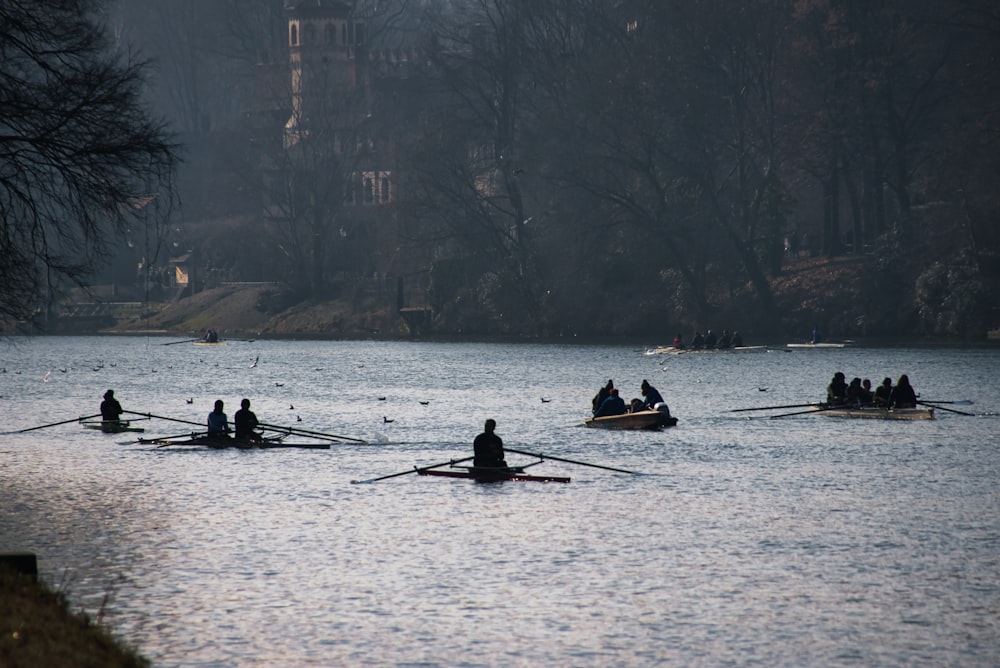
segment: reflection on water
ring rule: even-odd
[[[941,412],[934,422],[894,423],[801,416],[773,419],[726,411],[732,408],[802,403],[818,399],[834,370],[880,379],[906,372],[925,398],[977,401],[951,407],[975,413],[1000,413],[993,381],[1000,370],[1000,354],[973,350],[847,350],[733,355],[647,356],[627,347],[346,342],[231,342],[214,350],[140,338],[34,338],[0,350],[0,391],[7,414],[5,431],[92,414],[105,390],[113,387],[126,409],[201,423],[218,397],[232,414],[245,395],[263,421],[365,438],[373,444],[335,446],[329,451],[176,451],[138,445],[131,434],[104,435],[72,424],[2,437],[0,458],[0,546],[36,551],[46,580],[67,585],[75,604],[94,612],[111,591],[104,619],[161,665],[617,665],[755,663],[993,665],[1000,659],[996,619],[1000,610],[1000,523],[998,419]],[[485,484],[408,475],[365,486],[348,482],[471,454],[471,440],[489,416],[510,447],[642,471],[634,477],[548,460],[535,471],[573,476],[571,485],[524,483]],[[658,433],[603,432],[579,427],[592,394],[610,377],[632,398],[644,377],[661,390],[681,425]],[[152,419],[149,434],[184,433],[186,425]]]

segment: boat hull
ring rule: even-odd
[[[898,408],[888,409],[877,407],[868,407],[850,408],[822,409],[817,409],[818,412],[831,417],[892,420],[924,420],[935,419],[934,408]]]
[[[418,471],[418,475],[469,479],[473,479],[479,482],[527,481],[569,483],[571,479],[568,477],[525,474],[514,469],[510,470],[450,470],[427,469]]]
[[[668,416],[658,411],[647,410],[619,415],[585,419],[584,423],[586,427],[619,430],[653,430],[665,427],[671,427],[677,425],[677,418]]]
[[[128,421],[112,422],[84,422],[82,423],[85,428],[102,431],[104,433],[120,433],[127,432],[140,433],[146,430],[142,427],[131,426]]]
[[[219,449],[235,448],[240,449],[267,449],[288,448],[311,449],[330,450],[330,443],[286,443],[276,440],[266,440],[258,442],[238,441],[232,438],[220,438],[197,437],[184,439],[140,439],[140,443],[154,445],[161,447],[174,446],[198,446]]]

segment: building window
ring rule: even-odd
[[[381,191],[380,196],[380,203],[386,203],[390,202],[390,179],[388,173],[380,173],[380,187]]]
[[[325,40],[328,45],[334,45],[336,42],[336,32],[335,28],[333,24],[327,24],[325,27]]]
[[[364,201],[365,204],[370,204],[374,203],[374,186],[372,174],[366,174],[363,181]]]
[[[341,24],[341,44],[346,45],[348,44],[347,24]]]
[[[298,46],[298,27],[296,24],[292,24],[290,30],[290,46]]]

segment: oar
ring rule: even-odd
[[[973,400],[956,400],[950,401],[940,400],[922,400],[924,403],[937,404],[969,405],[975,404]]]
[[[764,410],[772,410],[813,406],[819,406],[823,404],[812,402],[814,403],[810,403],[787,405],[771,406],[752,408],[731,409],[726,412],[740,412]]]
[[[205,425],[199,422],[192,422],[192,421],[161,416],[149,413],[143,413],[125,410],[124,413],[159,419],[202,427]]]
[[[807,411],[797,411],[797,412],[768,416],[772,419],[799,415],[825,411],[840,408],[849,408],[849,406],[831,405],[826,405],[818,404],[817,407]]]
[[[259,422],[258,427],[269,429],[276,431],[281,431],[297,435],[323,437],[330,439],[344,440],[362,443],[368,443],[362,439],[321,432],[293,427],[288,427]]]
[[[173,345],[198,341],[203,340],[200,338],[196,338],[194,339],[189,339],[187,340],[170,342],[161,344],[161,345],[168,346]]]
[[[537,457],[540,459],[546,459],[560,461],[580,465],[635,475],[642,475],[641,473],[618,468],[595,464],[538,453],[528,452],[506,447],[504,447],[504,452],[512,452]]]
[[[922,401],[918,401],[915,403],[937,409],[946,411],[962,415],[969,416],[976,416],[976,414],[952,409]]]
[[[366,480],[352,480],[350,484],[367,484],[386,479],[437,468],[448,465],[452,465],[474,459],[474,455],[464,458],[452,460],[436,464],[423,467],[414,467],[413,469],[387,475]]]
[[[176,435],[163,436],[152,438],[139,438],[135,442],[143,444],[149,444],[158,441],[183,438],[192,438],[205,435],[208,433],[188,432]]]
[[[75,422],[80,422],[103,415],[99,413],[94,415],[70,419],[54,423],[42,425],[34,427],[19,430],[17,433],[23,433],[31,431]]]

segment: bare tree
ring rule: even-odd
[[[0,259],[0,279],[5,287],[0,295],[0,313],[11,318],[28,319],[39,306],[41,294],[52,283],[65,278],[83,284],[116,236],[125,233],[136,212],[153,213],[152,225],[162,223],[171,201],[176,148],[162,123],[155,121],[141,99],[144,64],[111,49],[96,0],[57,0],[40,12],[32,3],[0,0]],[[157,200],[165,206],[148,206]]]

